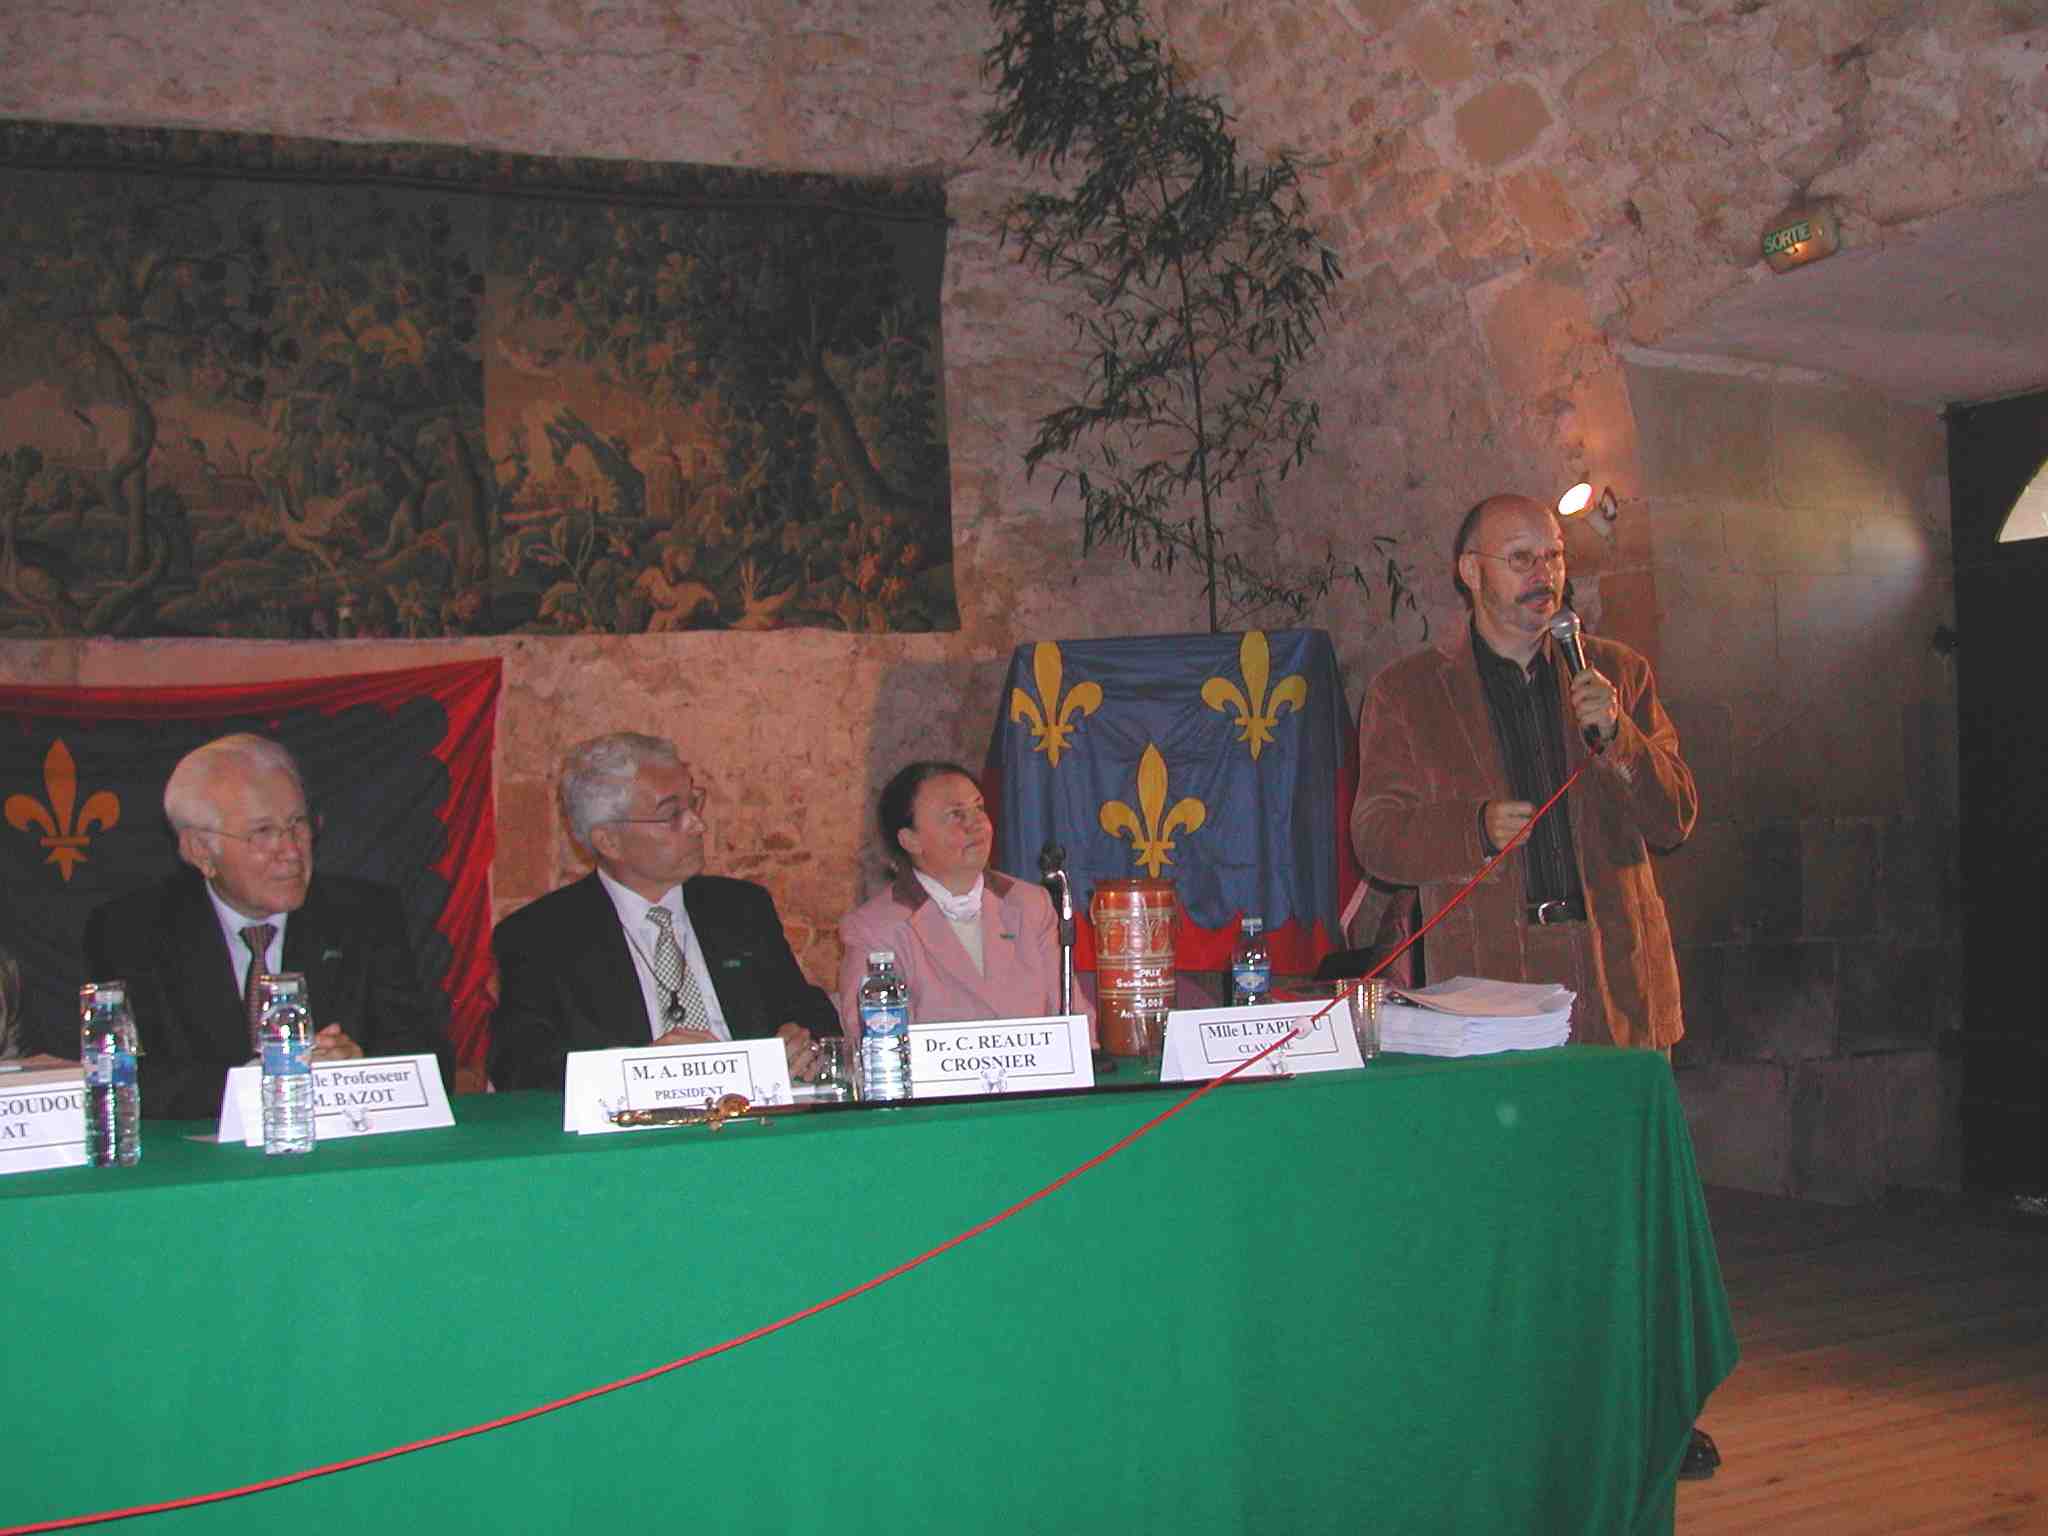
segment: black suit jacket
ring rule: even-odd
[[[499,922],[492,939],[501,981],[489,1052],[490,1078],[499,1090],[538,1088],[562,1091],[566,1053],[647,1044],[653,1035],[629,943],[596,872],[536,900]],[[791,1021],[815,1033],[838,1031],[837,1012],[828,994],[805,979],[787,943],[771,895],[750,882],[700,875],[685,883],[681,896],[734,1039],[767,1038]]]
[[[238,978],[203,880],[195,870],[183,868],[160,884],[105,904],[88,919],[84,948],[93,978],[126,980],[142,1049],[139,1078],[144,1116],[200,1120],[218,1115],[227,1070],[252,1056]],[[304,973],[316,1027],[338,1024],[370,1056],[434,1053],[448,1082],[453,1058],[447,1039],[445,997],[420,979],[396,894],[384,886],[346,878],[314,875],[305,903],[288,918],[282,960],[284,971]]]

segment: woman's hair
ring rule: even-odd
[[[925,783],[933,779],[957,775],[973,782],[974,776],[956,763],[933,760],[921,760],[906,765],[889,780],[880,797],[878,816],[882,848],[891,863],[905,869],[909,867],[909,855],[899,842],[897,834],[912,825],[914,804],[918,790]]]

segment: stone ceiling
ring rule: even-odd
[[[1933,405],[1977,401],[2048,387],[2048,186],[1946,214],[1886,233],[1883,243],[1856,249],[1848,237],[1837,255],[1782,275],[1760,269],[1755,281],[1715,302],[1647,351],[1651,356],[1724,358],[1794,366],[1846,376],[1899,400]]]

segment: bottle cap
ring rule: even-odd
[[[97,1007],[115,1007],[125,1005],[126,980],[108,980],[84,984],[80,989],[81,1008],[88,1010]]]
[[[868,952],[867,959],[869,965],[884,964],[893,964],[895,960],[895,953],[890,950],[877,950]]]

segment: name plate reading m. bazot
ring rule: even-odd
[[[791,1089],[786,1050],[780,1038],[770,1038],[661,1047],[644,1047],[570,1053],[566,1061],[563,1131],[594,1135],[633,1128],[612,1123],[611,1113],[623,1110],[692,1110],[729,1093],[738,1093],[757,1105],[791,1103]]]
[[[311,1070],[315,1094],[315,1142],[451,1126],[455,1123],[435,1057],[429,1054],[314,1063]],[[251,1147],[262,1146],[261,1070],[252,1063],[229,1070],[217,1139],[224,1145],[237,1141]]]
[[[1085,1014],[919,1025],[909,1028],[913,1098],[1026,1093],[1093,1086],[1094,1080]]]
[[[0,1174],[79,1166],[86,1164],[82,1070],[75,1066],[0,1075]]]
[[[1297,1038],[1250,1069],[1248,1075],[1285,1075],[1363,1067],[1347,1004],[1322,999],[1261,1006],[1170,1011],[1160,1076],[1161,1082],[1206,1080],[1217,1077],[1270,1046],[1293,1030],[1299,1030]]]

